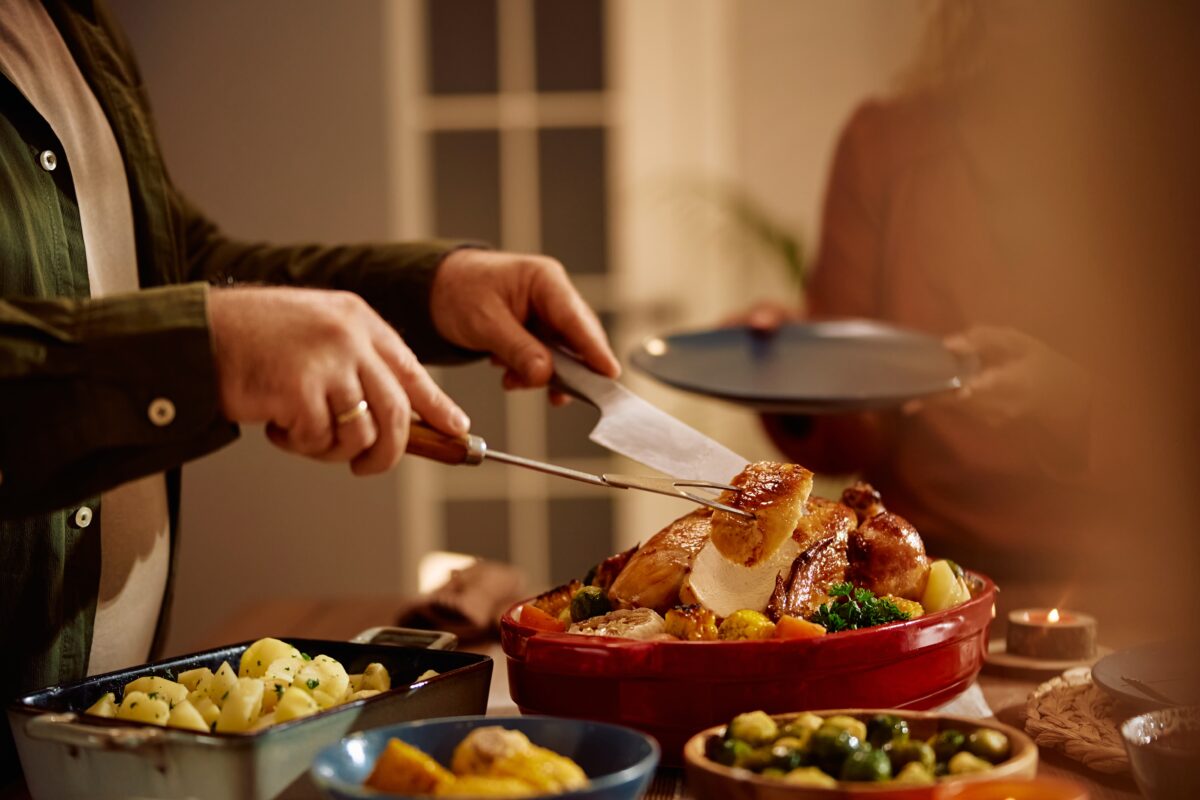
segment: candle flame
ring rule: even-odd
[[[1054,608],[1047,614],[1047,619],[1049,623],[1058,623],[1060,619],[1060,614],[1058,608]]]

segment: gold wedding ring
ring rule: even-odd
[[[334,419],[337,426],[341,426],[354,421],[368,414],[369,406],[366,399],[362,399],[350,409],[344,412],[337,414]]]

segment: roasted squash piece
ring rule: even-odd
[[[398,739],[389,740],[386,748],[379,758],[366,782],[367,786],[383,792],[410,795],[431,794],[454,782],[455,777],[435,760],[417,748]]]

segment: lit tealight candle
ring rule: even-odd
[[[1096,650],[1096,620],[1090,616],[1079,612],[1054,609],[1026,609],[1009,612],[1006,642],[1008,653],[1033,658],[1049,660],[1082,660],[1094,657]]]
[[[1072,782],[1058,779],[1043,778],[1024,781],[1009,780],[979,783],[964,783],[957,786],[947,785],[947,791],[937,794],[938,800],[1089,800],[1089,794],[1085,789]]]

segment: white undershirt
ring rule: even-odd
[[[139,289],[131,203],[122,157],[109,124],[51,18],[38,0],[0,0],[0,68],[52,127],[66,153],[55,154],[71,172],[80,215],[92,298]],[[128,483],[103,494],[101,504],[102,558],[98,602],[88,672],[96,674],[146,662],[161,607],[169,565],[169,522],[164,475],[158,474]]]

